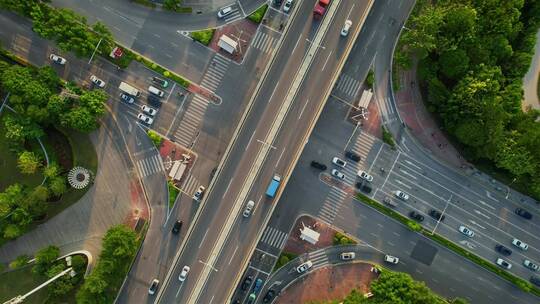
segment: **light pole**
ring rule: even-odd
[[[509,199],[508,198],[510,194],[510,185],[516,181],[517,177],[513,179],[509,185],[507,185],[507,193],[505,199]]]
[[[446,205],[441,214],[432,232],[431,233],[432,236],[435,232],[440,222],[443,217],[446,210],[449,204],[452,197],[452,195],[450,195],[450,197],[447,201]]]
[[[97,44],[88,62],[88,64],[90,64],[96,52],[99,47],[100,43],[102,42],[103,38],[100,38],[100,39]]]

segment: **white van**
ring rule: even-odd
[[[153,94],[157,96],[162,97],[164,96],[164,92],[153,86],[149,86],[148,91]]]

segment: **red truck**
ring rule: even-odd
[[[324,14],[330,2],[330,0],[319,0],[316,4],[313,11],[315,19],[316,18],[321,18]]]

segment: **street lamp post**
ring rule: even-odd
[[[103,38],[100,38],[100,39],[97,44],[88,62],[88,64],[90,64],[96,52],[99,47],[100,43],[102,42]]]

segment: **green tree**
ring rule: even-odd
[[[383,271],[380,275],[378,279],[371,283],[371,291],[376,299],[381,303],[386,303],[403,304],[407,303],[424,304],[443,304],[447,302],[435,294],[421,282],[414,281],[409,274],[397,272]]]
[[[65,295],[70,292],[74,287],[76,282],[77,281],[70,277],[69,273],[58,278],[53,282],[47,286],[48,292],[53,298]],[[62,263],[58,263],[50,267],[46,272],[47,278],[52,278],[66,269],[66,267],[63,262]]]
[[[60,177],[55,177],[50,179],[49,184],[49,188],[54,195],[56,196],[60,196],[64,194],[67,190],[66,180],[63,177],[59,176]]]
[[[103,245],[102,256],[109,258],[113,258],[119,260],[132,258],[133,252],[137,250],[136,234],[130,229],[123,225],[115,226],[108,230],[103,240]]]
[[[33,174],[37,172],[37,171],[41,166],[41,161],[39,157],[39,156],[32,152],[28,151],[23,151],[25,152],[20,153],[18,159],[18,166],[22,174]]]
[[[35,264],[33,267],[32,271],[34,274],[45,275],[50,268],[59,256],[60,252],[59,248],[51,245],[40,250],[36,253],[35,258]]]
[[[18,206],[20,205],[21,201],[23,201],[25,195],[23,191],[24,189],[21,184],[16,183],[11,185],[2,192],[0,194],[0,218],[4,218],[9,213]]]
[[[458,79],[466,73],[469,69],[469,59],[466,52],[461,49],[454,50],[444,51],[441,55],[439,59],[439,64],[441,68],[441,73],[445,76],[450,79]]]
[[[104,104],[108,97],[108,95],[102,90],[92,90],[90,91],[85,91],[80,97],[78,101],[79,105],[83,107],[88,110],[92,118],[98,118],[105,113],[105,108]]]
[[[181,1],[179,0],[165,0],[163,3],[163,7],[166,9],[175,11],[181,3]]]
[[[53,162],[52,161],[49,165],[43,168],[43,173],[46,178],[53,178],[58,177],[60,173],[60,169],[57,163]]]
[[[91,113],[85,108],[77,107],[62,115],[61,118],[61,122],[63,126],[67,127],[83,132],[90,132],[97,128],[97,124],[96,120],[92,117]]]

